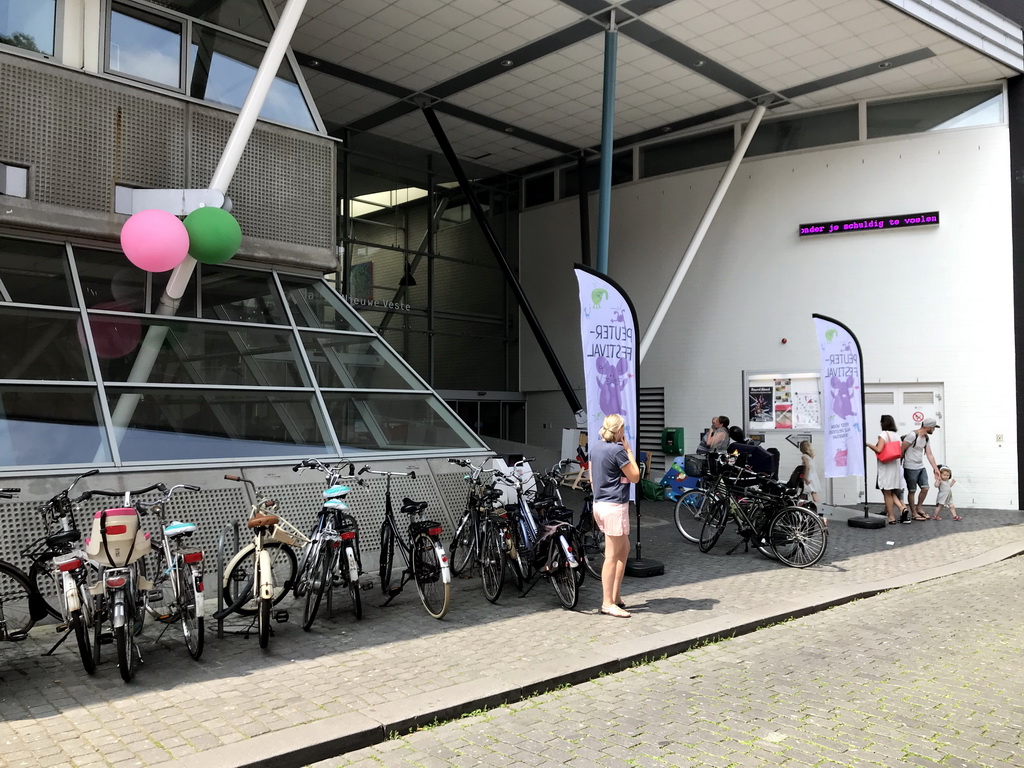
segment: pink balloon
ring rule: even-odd
[[[158,210],[143,210],[131,216],[124,224],[119,237],[124,254],[136,267],[151,272],[162,272],[170,270],[182,263],[188,254],[189,242],[188,233],[181,220],[169,212]]]

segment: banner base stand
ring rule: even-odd
[[[850,517],[847,522],[850,527],[866,529],[874,529],[885,528],[887,524],[887,517],[873,514],[865,514]]]
[[[624,574],[627,576],[634,577],[647,577],[663,575],[665,571],[664,564],[659,561],[648,559],[635,559],[631,558],[626,561]]]

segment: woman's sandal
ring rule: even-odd
[[[933,520],[938,521],[942,519],[939,515],[938,516],[937,514],[932,517]]]
[[[958,521],[962,520],[962,517],[960,516],[954,515],[951,520]]]
[[[622,609],[618,605],[614,605],[607,608],[602,607],[599,611],[603,614],[619,618],[630,618],[631,614]]]

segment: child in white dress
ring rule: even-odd
[[[944,506],[949,510],[954,521],[958,521],[962,519],[957,513],[953,500],[951,489],[956,482],[952,477],[952,471],[947,467],[943,465],[940,469],[940,481],[938,484],[938,495],[933,520],[941,520],[940,512]]]

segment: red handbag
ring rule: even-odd
[[[880,463],[889,463],[902,457],[902,442],[897,440],[885,443],[877,455],[877,458]]]

